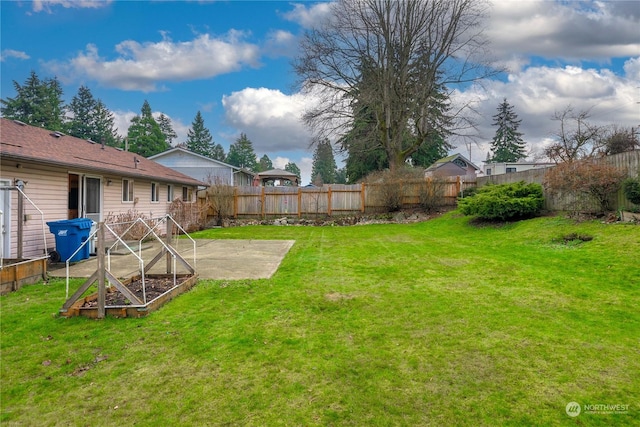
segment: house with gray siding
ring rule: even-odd
[[[182,147],[176,147],[150,157],[148,158],[163,165],[200,181],[210,184],[216,183],[237,186],[245,186],[252,185],[253,181],[253,173],[244,169],[195,153]]]

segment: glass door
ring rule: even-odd
[[[101,221],[101,202],[102,198],[101,187],[101,179],[96,177],[92,177],[84,176],[84,193],[83,216],[92,220],[97,223]]]

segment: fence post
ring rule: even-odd
[[[297,187],[298,208],[298,218],[301,218],[302,212],[302,196],[301,187]]]
[[[328,189],[328,194],[327,192],[328,197],[327,206],[328,216],[332,216],[332,205],[331,200],[332,202],[332,196],[331,187],[329,184]]]
[[[261,216],[263,220],[265,217],[265,188],[263,185],[261,188]]]
[[[365,184],[364,181],[361,185],[361,212],[364,213],[365,213],[365,199],[366,201],[365,192]]]
[[[234,186],[233,193],[233,202],[234,218],[237,219],[238,215],[238,190],[236,186]]]
[[[105,282],[105,245],[104,238],[105,240],[104,223],[100,222],[98,225],[97,248],[96,247],[97,255],[98,285],[98,298],[97,317],[102,320],[105,316],[106,295]]]

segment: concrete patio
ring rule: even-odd
[[[196,240],[195,259],[195,268],[200,279],[232,280],[269,278],[275,273],[284,257],[295,242],[291,240]],[[121,247],[112,252],[110,259],[110,270],[116,277],[125,278],[137,274],[139,270],[139,260],[125,248]],[[90,276],[97,268],[97,257],[92,255],[89,259],[70,265],[69,276],[78,278]],[[189,264],[194,265],[194,256],[193,243],[186,239],[181,239],[172,245]],[[142,247],[139,253],[137,247],[132,249],[139,254],[146,264],[160,252],[161,246],[159,242],[142,243]],[[65,264],[50,264],[48,272],[51,277],[66,277],[66,271]],[[160,261],[146,274],[160,274],[166,272],[166,262]],[[177,262],[176,272],[180,273],[187,270]]]

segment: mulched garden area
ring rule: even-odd
[[[145,278],[146,295],[147,303],[170,290],[174,287],[174,281],[172,276],[159,278],[149,277]],[[108,288],[105,297],[105,306],[122,306],[132,304],[113,286]],[[125,286],[141,300],[139,301],[144,301],[143,297],[142,280],[135,280]],[[98,307],[97,300],[85,302],[82,306],[84,308]],[[189,279],[189,276],[177,276],[175,287]]]

